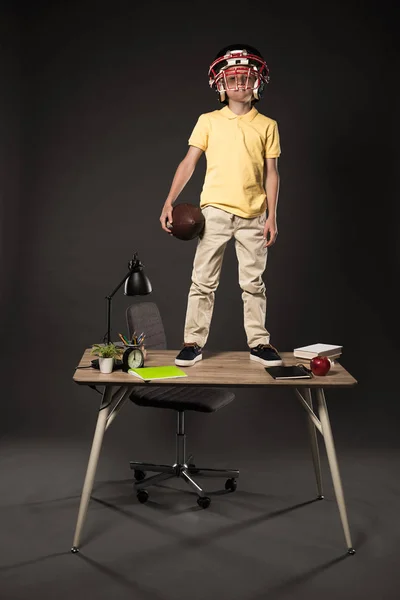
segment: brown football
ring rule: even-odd
[[[192,240],[201,234],[205,221],[203,214],[199,206],[188,203],[181,203],[173,207],[172,218],[172,224],[170,225],[170,229],[173,236],[181,240]]]

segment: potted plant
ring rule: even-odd
[[[99,357],[99,368],[102,373],[111,373],[113,370],[115,357],[116,358],[120,357],[121,353],[121,349],[116,346],[112,343],[103,345],[99,344],[94,344],[90,353]]]

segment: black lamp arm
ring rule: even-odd
[[[133,270],[132,268],[124,277],[114,290],[112,292],[110,295],[106,296],[106,298],[109,302],[112,299],[115,294],[120,288],[131,274]]]
[[[138,258],[135,252],[133,259],[129,263],[129,270],[127,274],[123,278],[110,295],[106,296],[107,304],[107,332],[106,343],[109,344],[111,340],[111,301],[116,292],[117,292],[124,283],[129,276],[135,271],[140,269],[143,265]]]

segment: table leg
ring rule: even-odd
[[[330,468],[336,498],[348,551],[348,554],[354,554],[355,550],[353,549],[347,515],[342,485],[333,438],[324,392],[322,388],[317,388],[316,392],[318,404],[319,416],[326,448],[327,456]]]
[[[92,490],[102,444],[112,401],[112,386],[106,386],[103,395],[100,407],[89,459],[82,492],[76,527],[71,552],[75,553],[79,551],[79,547],[81,535],[85,520]]]
[[[316,428],[309,414],[308,415],[308,424],[311,446],[312,456],[317,485],[318,499],[324,499],[323,492],[322,479],[320,457],[318,443],[317,433]],[[304,389],[305,400],[310,407],[313,412],[313,405],[312,396],[310,388]]]

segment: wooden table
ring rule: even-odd
[[[127,373],[116,371],[110,374],[103,374],[89,366],[93,357],[88,348],[85,352],[72,378],[77,384],[103,387],[103,391],[93,440],[83,487],[73,543],[71,552],[78,552],[82,532],[92,491],[104,434],[128,398],[134,385],[202,386],[246,388],[291,387],[296,396],[307,413],[313,461],[319,499],[323,498],[321,469],[317,435],[317,431],[321,434],[324,440],[337,503],[344,533],[348,554],[354,554],[350,533],[342,485],[324,391],[330,388],[341,388],[354,386],[358,383],[340,363],[335,362],[326,376],[300,380],[274,380],[260,363],[249,360],[249,351],[223,352],[203,352],[203,360],[192,367],[182,369],[187,373],[187,377],[146,382]],[[179,350],[148,350],[146,366],[172,365]],[[294,357],[292,353],[280,353],[285,365],[291,365],[307,361]],[[312,394],[316,395],[318,416],[314,411]]]

